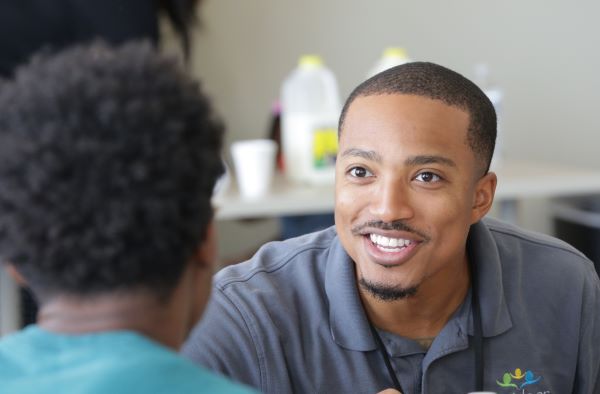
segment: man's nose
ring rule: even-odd
[[[412,202],[413,198],[410,192],[410,186],[400,180],[388,180],[381,183],[375,192],[371,206],[371,213],[381,221],[389,223],[398,220],[407,220],[413,218],[414,214],[414,210]]]

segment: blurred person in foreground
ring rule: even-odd
[[[215,250],[211,196],[215,181],[223,171],[220,155],[223,129],[198,85],[185,75],[174,60],[158,55],[149,43],[133,43],[114,49],[98,42],[88,47],[76,47],[53,56],[41,55],[17,71],[14,80],[1,83],[0,92],[0,256],[13,275],[32,290],[40,304],[38,323],[0,340],[0,391],[8,393],[127,393],[248,393],[252,391],[202,369],[175,354],[202,313],[209,295]]]
[[[223,270],[214,278],[213,295],[204,318],[182,349],[194,361],[270,393],[373,393],[390,387],[409,394],[465,393],[484,390],[501,393],[600,394],[600,284],[592,262],[564,242],[485,217],[493,202],[497,178],[489,169],[496,138],[496,114],[490,101],[476,85],[454,71],[435,64],[418,62],[392,68],[360,84],[349,97],[340,118],[335,190],[335,227],[287,241],[267,244],[249,261]]]
[[[28,61],[33,54],[41,50],[55,52],[77,44],[87,44],[99,39],[114,45],[120,45],[128,41],[145,39],[158,46],[172,50],[170,36],[178,38],[183,58],[189,64],[193,41],[193,33],[202,26],[199,11],[202,0],[109,0],[96,1],[75,0],[0,0],[0,78],[10,78],[18,66]],[[29,290],[22,288],[21,319],[24,325],[34,323],[37,315],[37,307]],[[169,34],[169,25],[175,35]],[[164,20],[170,23],[160,23]]]

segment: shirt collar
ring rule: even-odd
[[[479,290],[478,292],[481,309],[483,336],[488,337],[496,336],[506,331],[512,327],[512,322],[507,305],[504,291],[502,265],[497,243],[496,242],[485,222],[480,221],[471,226],[468,238],[468,245],[470,258],[472,258],[477,268],[477,275],[479,283]],[[470,313],[468,334],[473,334],[473,327],[472,314]]]
[[[325,289],[329,303],[329,315],[331,334],[335,342],[340,346],[349,350],[362,351],[376,350],[377,346],[371,334],[368,320],[358,293],[355,275],[354,263],[345,251],[337,236],[333,240],[327,262],[325,274]],[[500,257],[495,240],[486,225],[482,222],[478,222],[471,227],[468,239],[469,254],[477,265],[477,275],[479,282],[479,296],[481,308],[483,336],[488,337],[499,335],[512,327],[512,323],[505,299]],[[464,328],[468,322],[468,333],[473,335],[473,326],[470,297],[467,296],[465,302],[450,321]]]
[[[325,274],[325,289],[329,302],[329,315],[331,334],[335,342],[340,346],[349,350],[362,351],[376,350],[377,346],[372,336],[368,320],[358,293],[355,275],[354,263],[346,253],[337,236],[333,239],[331,250],[328,256]]]

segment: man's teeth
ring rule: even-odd
[[[380,235],[375,234],[371,233],[370,236],[371,241],[375,244],[382,247],[387,248],[401,248],[410,245],[411,241],[407,239],[395,238],[391,238]]]

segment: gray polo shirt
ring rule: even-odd
[[[184,346],[183,353],[196,362],[268,393],[375,393],[392,385],[382,357],[379,353],[357,291],[353,263],[340,243],[333,227],[323,231],[287,241],[267,244],[249,261],[224,269],[215,276],[211,302],[203,319]],[[479,295],[482,308],[485,389],[499,393],[600,394],[600,284],[592,262],[568,245],[552,238],[527,232],[490,219],[473,225],[469,237],[472,257],[478,267]],[[470,293],[426,352],[413,340],[380,331],[385,347],[405,394],[424,393],[466,393],[474,390],[475,360],[472,345],[473,324]]]

